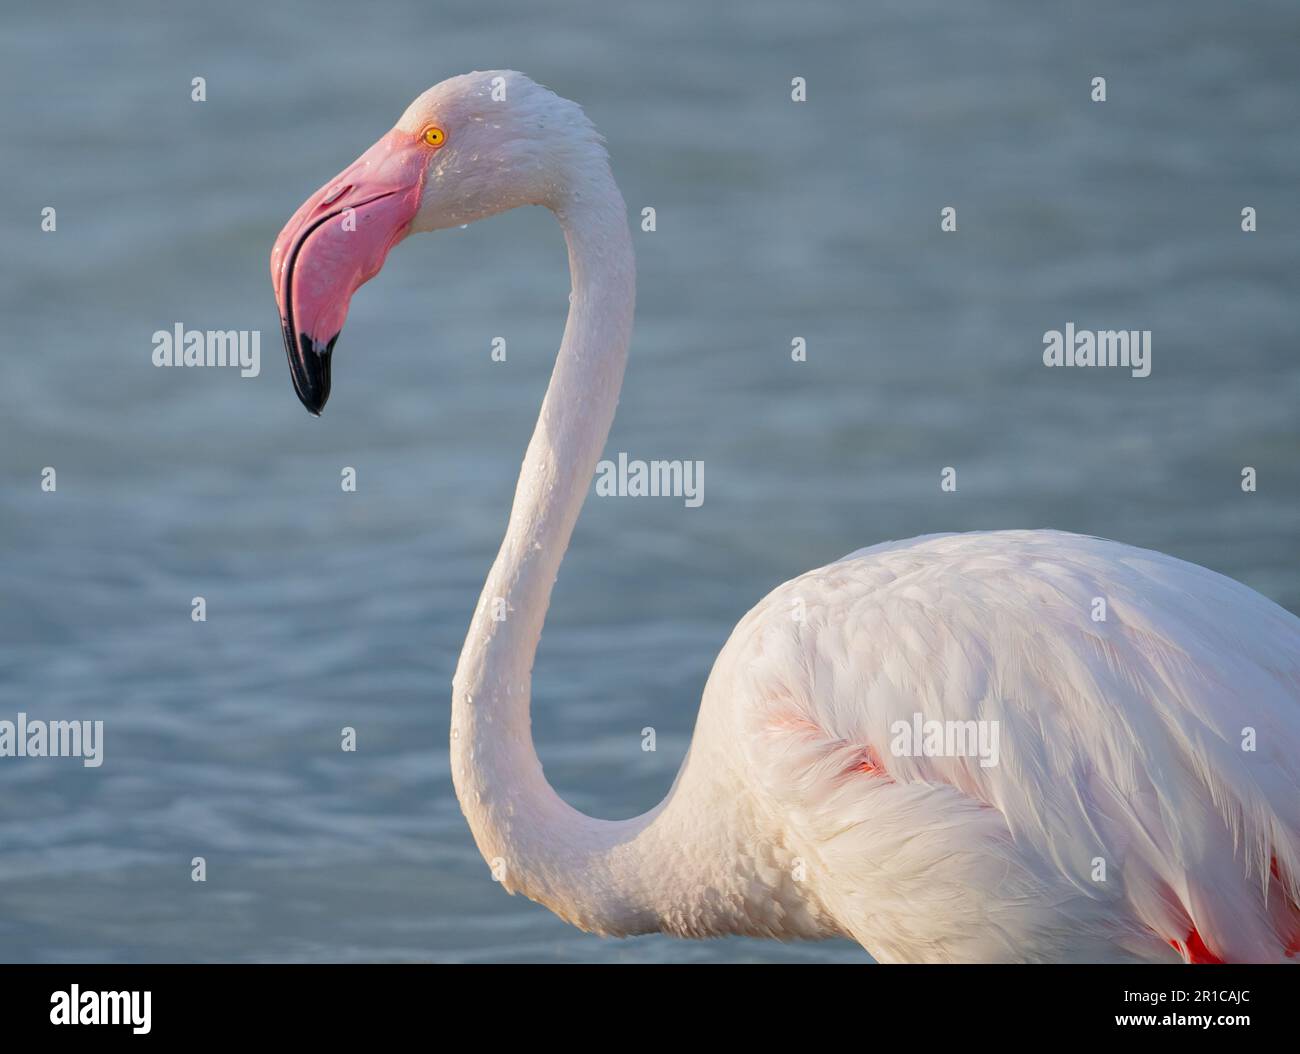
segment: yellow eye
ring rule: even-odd
[[[444,131],[439,128],[431,126],[424,131],[423,138],[428,145],[436,147],[443,145],[446,137]]]

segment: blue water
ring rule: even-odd
[[[622,6],[412,3],[10,6],[0,47],[6,190],[0,216],[0,715],[104,720],[105,763],[0,758],[0,957],[9,960],[866,960],[848,943],[606,941],[581,934],[491,882],[454,802],[446,765],[449,681],[477,591],[495,551],[568,304],[563,240],[541,209],[405,243],[353,303],[326,416],[310,420],[294,397],[280,351],[267,260],[272,239],[301,200],[373,142],[430,83],[471,68],[516,67],[582,103],[605,134],[630,208],[656,207],[659,230],[635,235],[641,285],[632,362],[609,451],[706,462],[705,501],[590,499],[560,580],[537,667],[534,727],[549,778],[576,807],[607,817],[633,816],[663,796],[687,746],[702,683],[730,628],[772,585],[868,543],[941,530],[1057,526],[1160,549],[1228,574],[1300,611],[1300,366],[1295,308],[1300,12],[1292,2],[1071,4],[1060,15],[1010,3],[746,3],[743,20],[686,0]],[[1153,375],[1043,368],[1042,333],[1067,324],[1153,330]],[[153,368],[151,334],[175,325],[263,331],[263,374]],[[938,231],[942,206],[958,208],[958,233]],[[958,492],[940,493],[939,470],[958,467]],[[789,101],[790,77],[808,78],[808,102]],[[489,361],[493,336],[508,338],[508,364]],[[1241,466],[1258,469],[1258,493],[1240,491]],[[807,338],[809,362],[789,362],[792,337]],[[1104,105],[1087,97],[1095,74],[1109,79]],[[359,750],[339,751],[342,726],[357,728]],[[1258,209],[1258,233],[1239,230],[1245,205]],[[357,468],[358,492],[340,491],[342,467]],[[207,598],[208,622],[190,621],[193,596]],[[192,857],[206,857],[208,882],[190,881]],[[190,101],[192,77],[207,78],[207,102]],[[57,232],[40,231],[42,207],[57,208]],[[658,729],[658,751],[640,750],[644,726]],[[58,469],[56,493],[39,488],[45,465]]]

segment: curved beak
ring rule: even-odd
[[[379,272],[390,249],[405,237],[419,208],[428,156],[417,136],[395,130],[389,132],[335,178],[306,200],[281,231],[271,253],[271,270],[293,385],[302,403],[312,414],[319,415],[330,394],[332,353],[355,290]]]

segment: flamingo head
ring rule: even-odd
[[[599,137],[579,107],[513,71],[486,71],[450,78],[418,96],[391,130],[301,205],[277,237],[271,256],[271,269],[293,384],[300,399],[311,414],[320,414],[330,394],[332,353],[355,290],[379,272],[389,251],[408,234],[463,225],[522,205],[544,205],[560,211],[592,151],[604,157]]]

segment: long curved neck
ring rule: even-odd
[[[482,591],[453,681],[451,763],[456,791],[477,843],[495,877],[510,891],[521,891],[578,925],[603,932],[636,932],[657,927],[633,902],[639,894],[607,870],[612,851],[644,827],[650,816],[620,823],[590,819],[567,805],[546,782],[532,742],[529,712],[532,667],[556,576],[612,423],[625,367],[634,311],[635,268],[624,202],[602,157],[553,208],[566,236],[572,285],[571,303],[563,339],[535,429],[524,458],[505,538]]]
[[[523,462],[506,535],[481,594],[453,681],[450,759],[458,799],[492,875],[510,892],[521,892],[583,929],[614,936],[659,931],[685,937],[735,933],[784,937],[822,937],[835,931],[790,877],[795,853],[753,800],[730,762],[726,746],[735,737],[717,708],[703,706],[692,746],[667,797],[651,811],[626,821],[589,818],[564,802],[547,783],[532,742],[530,719],[531,672],[554,582],[612,423],[626,363],[635,300],[635,266],[623,200],[601,151],[567,187],[564,199],[552,205],[566,235],[572,283],[571,306],[553,374]]]

